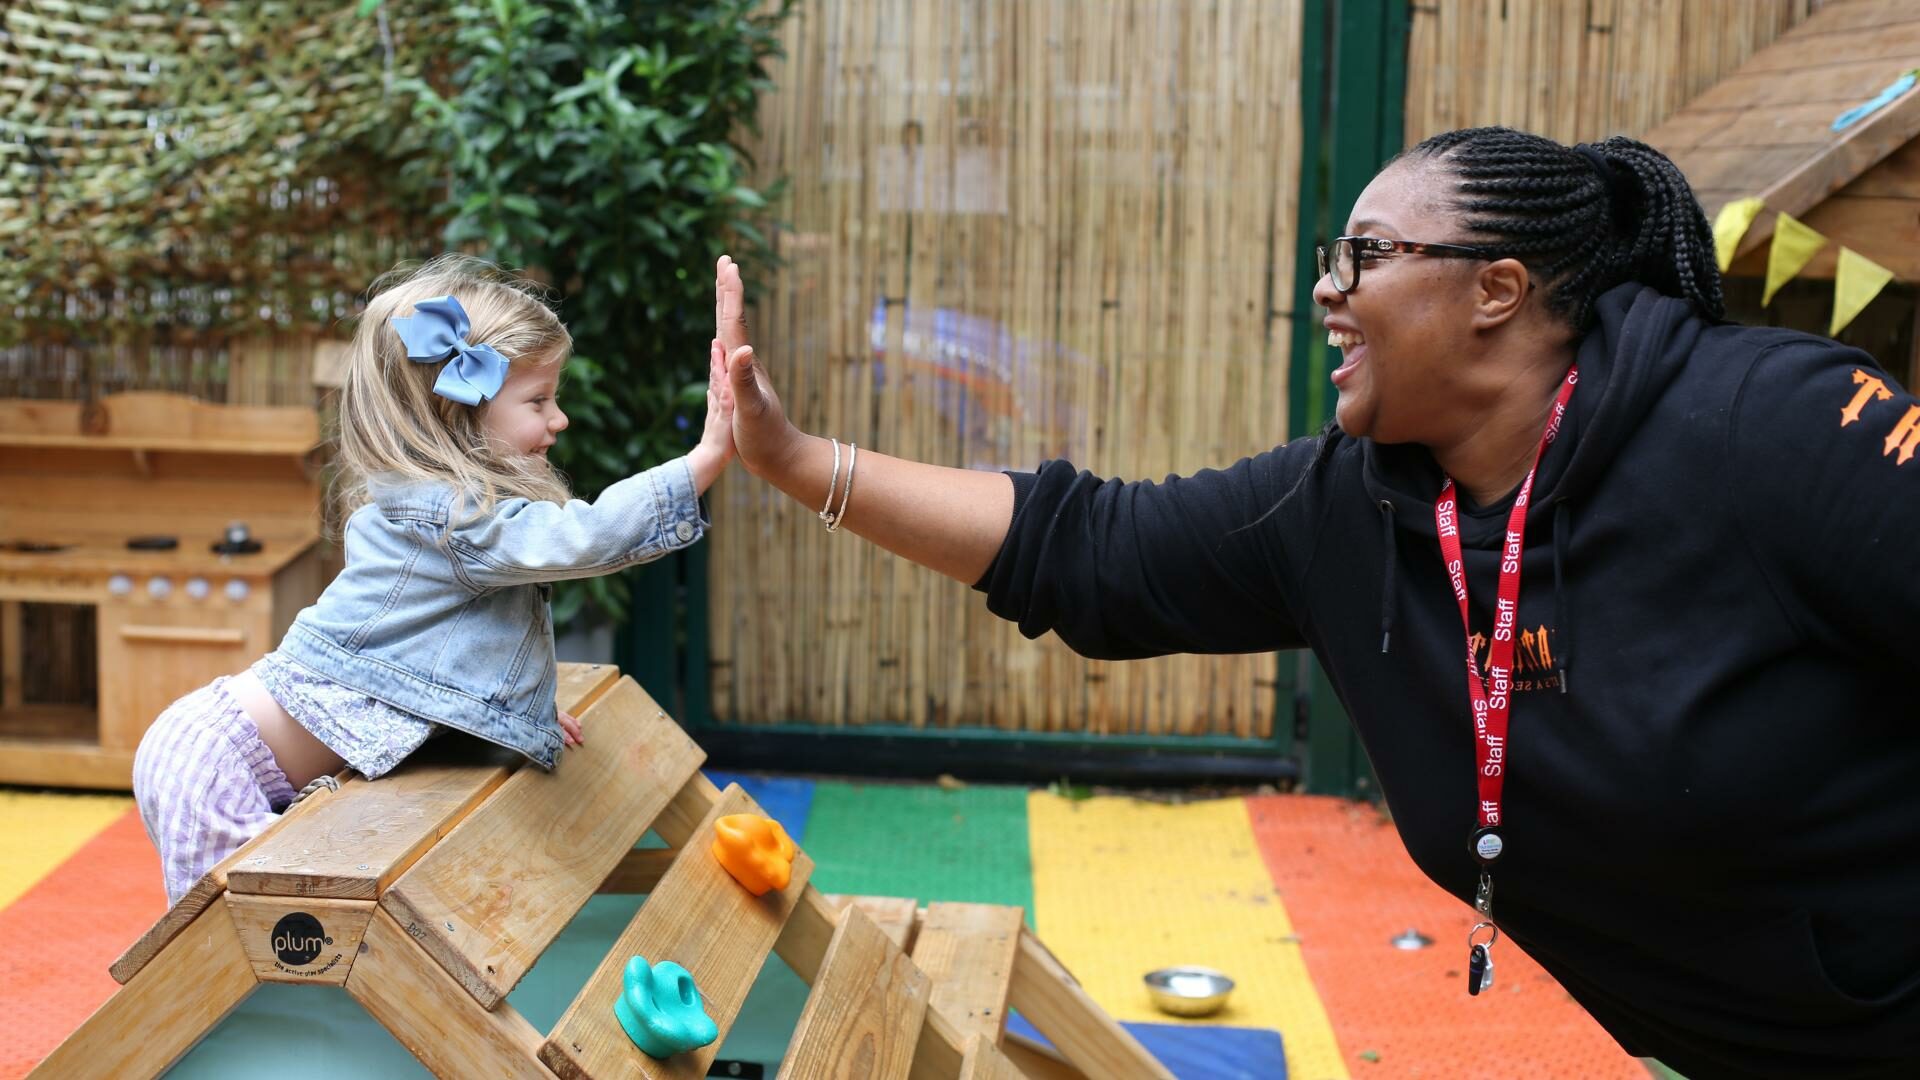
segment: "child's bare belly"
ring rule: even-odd
[[[262,741],[272,753],[292,788],[297,792],[316,777],[337,772],[344,767],[344,761],[291,717],[272,696],[250,669],[235,676],[227,686],[237,703],[255,723]]]

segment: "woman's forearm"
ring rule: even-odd
[[[1013,485],[1004,473],[950,468],[895,458],[861,448],[856,456],[844,441],[840,447],[839,487],[833,493],[832,509],[839,513],[843,497],[847,502],[840,526],[896,554],[970,585],[978,581],[999,551],[1012,521]],[[834,472],[834,451],[829,439],[803,435],[779,469],[767,471],[765,479],[815,513],[823,508]],[[845,491],[851,465],[852,488]]]

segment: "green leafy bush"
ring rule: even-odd
[[[725,249],[763,266],[771,262],[762,227],[767,205],[778,193],[749,186],[750,160],[735,138],[754,127],[759,95],[770,87],[764,63],[778,53],[778,32],[793,0],[771,7],[757,0],[550,0],[494,0],[454,7],[456,30],[446,76],[413,82],[417,119],[435,134],[450,200],[446,241],[550,281],[577,346],[561,395],[572,424],[553,452],[581,497],[591,498],[613,481],[683,453],[698,436],[704,414],[705,371],[712,325],[712,262]],[[609,618],[624,618],[627,591],[620,577],[590,579],[555,591],[555,621],[566,623],[588,605]]]

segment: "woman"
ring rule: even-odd
[[[751,354],[733,368],[736,443],[747,469],[810,506],[826,505],[836,524],[986,592],[992,611],[1098,658],[1312,647],[1357,725],[1410,854],[1430,878],[1483,913],[1465,959],[1476,992],[1502,938],[1519,941],[1632,1053],[1656,1057],[1692,1077],[1920,1075],[1920,755],[1909,688],[1895,673],[1920,643],[1920,582],[1911,555],[1920,530],[1920,406],[1860,352],[1803,333],[1726,325],[1710,230],[1683,176],[1657,150],[1621,137],[1573,148],[1497,127],[1436,135],[1389,164],[1360,196],[1345,236],[1324,249],[1315,297],[1342,360],[1334,425],[1228,468],[1155,484],[1101,480],[1054,460],[1033,473],[981,474],[859,453],[794,430]],[[722,260],[722,338],[743,343],[732,267]]]

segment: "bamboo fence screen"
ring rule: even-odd
[[[1496,124],[1517,127],[1569,143],[1622,134],[1638,138],[1824,4],[1825,0],[1427,0],[1412,4],[1406,106],[1407,145],[1454,128]]]
[[[1142,0],[1091,5],[1049,0],[808,0],[790,21],[755,154],[766,175],[792,177],[776,241],[784,266],[745,268],[765,289],[755,309],[756,338],[789,411],[802,428],[907,458],[976,469],[1030,468],[1057,456],[1102,475],[1141,479],[1223,465],[1283,441],[1298,174],[1300,0],[1228,0],[1208,5]],[[810,510],[738,475],[722,481],[711,586],[714,716],[752,724],[971,726],[1026,731],[1265,737],[1273,732],[1276,656],[1178,657],[1123,664],[1084,661],[1051,637],[1029,643],[964,587],[847,536],[828,535]]]

